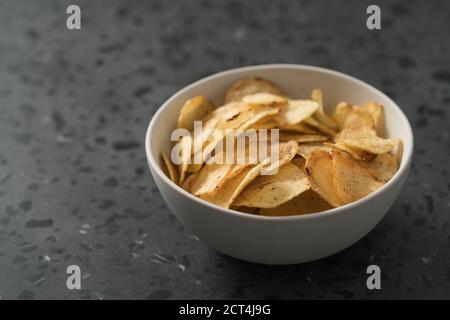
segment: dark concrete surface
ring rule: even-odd
[[[4,299],[143,299],[190,298],[199,299],[244,298],[450,298],[449,161],[450,54],[450,1],[378,1],[382,11],[382,30],[370,31],[365,28],[367,1],[152,1],[1,1],[0,5],[0,297]],[[246,263],[210,250],[179,223],[165,205],[148,172],[143,143],[147,123],[163,101],[180,88],[204,76],[230,68],[264,63],[301,63],[327,67],[353,75],[374,85],[388,94],[401,106],[413,125],[415,137],[414,161],[407,185],[386,217],[370,234],[347,250],[323,260],[296,266],[272,267]],[[75,2],[82,11],[82,31],[70,31],[65,28],[66,6]],[[382,271],[382,291],[369,291],[366,287],[366,266],[379,264]],[[82,291],[66,289],[66,267],[73,264],[79,265],[82,271]]]

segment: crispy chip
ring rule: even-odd
[[[215,191],[218,186],[227,176],[230,172],[233,167],[233,164],[206,164],[202,170],[199,173],[198,177],[191,187],[191,191],[190,192],[197,196]]]
[[[279,126],[279,123],[274,118],[270,117],[266,117],[261,120],[258,121],[249,128],[251,128],[256,130],[263,129],[273,129]]]
[[[319,212],[329,210],[333,208],[316,193],[312,190],[307,190],[291,200],[277,207],[273,208],[264,208],[260,210],[260,215],[269,216],[284,216],[299,215]]]
[[[227,90],[225,98],[225,103],[236,101],[240,101],[244,97],[248,95],[259,93],[268,93],[280,96],[285,96],[284,91],[275,84],[267,80],[257,77],[251,77],[242,79],[236,82]]]
[[[388,182],[397,171],[398,169],[398,165],[396,159],[393,155],[387,153],[385,154],[377,155],[372,161],[366,162],[360,162],[360,165],[371,170],[374,174],[376,179],[384,183]]]
[[[310,117],[318,108],[317,102],[310,100],[289,100],[286,107],[281,108],[280,113],[275,118],[280,124],[280,126],[293,125],[297,124]]]
[[[198,177],[198,172],[193,174],[192,174],[187,177],[183,183],[181,187],[186,191],[189,192],[191,192],[191,189],[193,184],[196,180]]]
[[[377,180],[374,173],[368,169],[363,167],[355,160],[336,150],[332,152],[334,173],[334,187],[337,194],[344,204],[358,200],[375,191],[381,187],[383,183]]]
[[[200,198],[224,208],[229,208],[233,201],[248,184],[259,175],[262,168],[268,162],[262,162],[257,165],[249,166],[244,169],[232,179],[230,179],[219,188],[213,193],[204,194],[200,196]]]
[[[322,197],[327,202],[334,207],[338,207],[344,203],[336,193],[334,186],[333,177],[334,175],[333,158],[331,154],[325,151],[320,150],[316,150],[306,159],[306,172],[312,189]]]
[[[207,115],[213,111],[214,107],[213,103],[203,96],[196,96],[191,99],[187,100],[180,111],[177,124],[179,128],[184,128],[188,130],[192,130],[194,121],[201,120],[207,116]]]
[[[227,120],[227,121],[219,123],[216,128],[220,134],[218,135],[211,135],[208,140],[204,146],[203,151],[203,159],[207,159],[207,156],[214,150],[216,146],[225,136],[228,130],[245,130],[249,128],[254,124],[266,117],[277,114],[280,109],[278,108],[273,108],[270,106],[262,105],[258,105],[250,105],[249,109],[243,111],[234,117]]]
[[[263,174],[268,175],[275,174],[279,167],[291,161],[295,156],[298,149],[298,143],[292,140],[291,141],[277,144],[270,151],[270,157],[273,158],[272,155],[278,153],[278,160],[276,160],[271,163],[263,168],[264,170]]]
[[[192,152],[192,138],[189,134],[189,136],[185,136],[181,137],[180,142],[179,141],[181,148],[181,163],[179,166],[179,172],[180,178],[179,185],[182,185],[185,179],[189,166],[189,164]]]
[[[169,178],[175,183],[178,184],[179,180],[178,174],[177,170],[175,166],[171,161],[165,152],[162,152],[161,156],[164,164],[164,169]]]
[[[336,135],[336,132],[332,129],[323,124],[318,122],[318,121],[311,117],[309,117],[304,120],[304,123],[310,126],[327,135],[332,137]]]
[[[340,102],[336,107],[333,117],[338,124],[341,130],[350,129],[354,129],[354,130],[363,128],[374,129],[375,127],[374,119],[377,118],[375,114],[371,115],[373,111],[368,108],[361,108],[357,106],[351,106],[344,102]]]
[[[346,152],[353,156],[356,159],[363,161],[367,161],[372,160],[375,156],[374,154],[360,149],[347,146],[341,143],[332,143],[324,142],[324,145]]]
[[[383,106],[375,102],[369,102],[361,107],[361,109],[370,114],[372,118],[373,122],[374,128],[379,133],[381,129],[381,125],[383,121],[384,115],[384,111]]]
[[[227,155],[226,150],[225,150],[211,158],[210,160],[199,173],[195,183],[192,186],[190,192],[198,196],[204,194],[213,192],[230,179],[234,177],[251,164],[256,164],[258,160],[253,158],[253,155],[249,155],[249,147],[247,143],[244,157],[241,161],[244,163],[237,162],[238,158],[237,150],[235,150],[232,159],[232,163],[225,163]],[[220,157],[223,160],[220,162],[216,159]]]
[[[300,144],[296,153],[305,159],[306,159],[316,150],[321,150],[327,152],[331,152],[332,148],[324,144],[320,143],[308,143],[304,144]]]
[[[306,124],[302,123],[298,123],[291,125],[287,124],[280,126],[280,129],[287,131],[295,132],[299,133],[308,134],[320,134],[320,132],[311,127]]]
[[[340,132],[336,139],[336,143],[342,144],[348,147],[363,150],[375,154],[382,154],[390,152],[393,148],[398,145],[400,139],[385,139],[378,137],[373,129],[362,128],[355,130],[346,129]]]
[[[328,127],[332,129],[337,129],[337,125],[334,120],[327,115],[324,110],[323,103],[323,98],[322,91],[319,89],[314,89],[311,93],[311,99],[317,102],[318,104],[318,108],[314,116],[318,122],[322,123],[323,125]]]
[[[288,141],[293,140],[297,142],[298,143],[317,142],[321,142],[329,140],[330,139],[326,136],[321,135],[317,134],[304,134],[294,133],[283,131],[279,132],[279,137],[280,141]]]
[[[292,164],[288,163],[280,167],[277,174],[268,176],[260,176],[253,181],[236,199],[233,203],[233,205],[240,206],[266,208],[274,208],[290,200],[301,193],[309,189],[309,185],[308,180],[302,170]]]
[[[283,97],[268,93],[264,92],[260,92],[260,93],[253,94],[244,96],[241,101],[245,103],[258,104],[276,104],[278,103],[283,104],[287,103],[287,99]]]

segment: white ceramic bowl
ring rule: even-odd
[[[164,199],[177,218],[204,242],[212,248],[231,256],[251,262],[269,264],[293,264],[315,260],[331,255],[348,247],[366,235],[385,215],[397,197],[407,178],[413,151],[413,134],[409,123],[403,112],[391,99],[375,88],[350,76],[337,72],[312,66],[275,64],[246,67],[222,72],[200,80],[186,87],[175,94],[163,104],[153,117],[149,125],[145,140],[146,153],[151,173]],[[205,95],[219,105],[223,102],[225,90],[236,80],[251,76],[257,76],[266,78],[278,84],[292,97],[308,97],[312,88],[322,88],[326,105],[333,107],[341,101],[359,104],[370,101],[375,101],[385,106],[385,136],[402,138],[404,150],[400,150],[401,163],[398,171],[392,179],[380,189],[366,197],[350,204],[324,212],[307,215],[279,217],[268,217],[248,214],[220,208],[197,198],[170,181],[161,168],[160,155],[162,151],[169,152],[171,147],[170,138],[171,131],[175,128],[179,111],[184,101],[196,95]]]

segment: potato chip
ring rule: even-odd
[[[269,159],[272,160],[272,162],[263,168],[263,174],[268,175],[275,174],[279,167],[289,162],[293,159],[296,154],[299,145],[294,141],[292,140],[287,142],[276,144],[273,147],[270,151]],[[278,160],[273,161],[273,156],[278,153]]]
[[[187,100],[183,106],[179,114],[178,120],[177,122],[178,128],[184,128],[188,130],[192,130],[193,128],[194,121],[203,119],[210,113],[213,111],[214,107],[213,103],[203,96],[196,96],[191,99]]]
[[[252,164],[256,164],[257,162],[249,152],[250,148],[247,143],[245,151],[244,159],[241,160],[243,163],[237,161],[238,157],[236,146],[233,155],[231,163],[227,163],[227,154],[225,150],[211,158],[209,162],[203,168],[199,173],[195,183],[192,186],[190,192],[197,196],[208,193],[215,192],[223,184],[237,175],[247,167]],[[221,158],[222,161],[218,161],[217,158]]]
[[[355,160],[345,155],[339,151],[333,151],[332,153],[334,173],[333,180],[334,178],[334,187],[337,194],[344,204],[358,200],[375,191],[381,187],[383,183],[377,180],[373,172],[368,169],[363,167]]]
[[[309,189],[309,182],[302,170],[292,164],[288,163],[280,167],[278,173],[274,175],[259,176],[239,195],[233,203],[233,205],[240,206],[264,208],[274,208],[290,200],[299,194]]]
[[[293,140],[297,142],[298,143],[317,142],[321,142],[329,140],[330,139],[326,136],[317,134],[304,134],[294,133],[283,131],[282,130],[279,134],[279,140],[283,142],[284,141],[288,141]]]
[[[315,150],[319,150],[327,152],[331,152],[333,149],[329,146],[325,145],[325,143],[307,143],[305,144],[300,144],[296,153],[305,159],[307,159]]]
[[[290,125],[294,125],[299,123],[308,118],[319,108],[317,102],[310,100],[289,100],[287,106],[280,109],[280,113],[275,118],[280,124],[280,126]]]
[[[189,136],[182,136],[179,142],[181,147],[181,156],[180,154],[181,163],[179,166],[179,172],[180,178],[179,185],[182,185],[185,179],[188,169],[191,158],[192,150],[192,138],[189,134]]]
[[[193,184],[198,177],[198,173],[195,173],[190,175],[186,178],[181,186],[185,191],[190,192]]]
[[[267,80],[257,77],[252,77],[239,80],[232,85],[227,91],[225,97],[225,103],[236,101],[240,101],[244,97],[248,95],[259,93],[268,93],[273,94],[279,96],[285,96],[284,91],[275,84]]]
[[[329,210],[333,208],[316,193],[312,190],[307,190],[289,201],[284,203],[278,207],[272,208],[264,208],[260,210],[260,215],[267,216],[285,216],[300,215],[319,212]]]
[[[245,103],[258,104],[287,104],[287,99],[283,97],[268,93],[264,92],[260,92],[260,93],[253,94],[244,96],[241,101]]]
[[[203,162],[202,164],[198,164],[192,163],[188,165],[187,172],[190,173],[194,173],[200,171],[203,166]]]
[[[266,117],[277,114],[280,109],[264,105],[258,105],[249,105],[248,109],[227,120],[228,121],[220,122],[216,127],[216,128],[220,134],[216,135],[211,135],[206,143],[203,148],[203,159],[206,159],[209,154],[214,150],[216,146],[225,136],[228,130],[245,130],[249,128],[254,124]]]
[[[161,156],[164,164],[164,166],[166,173],[171,180],[175,183],[178,184],[179,180],[179,178],[177,170],[175,166],[171,161],[165,152],[162,152]]]
[[[198,177],[191,187],[191,191],[190,192],[197,196],[215,191],[217,187],[227,176],[233,167],[233,164],[206,164],[203,169],[199,172]]]
[[[233,117],[241,112],[246,110],[248,108],[247,104],[242,102],[243,101],[234,101],[236,102],[231,102],[217,108],[204,120],[216,119],[224,121],[232,117]]]
[[[382,128],[381,129],[381,125],[383,121],[384,115],[384,111],[383,106],[375,102],[369,102],[360,108],[369,114],[370,114],[373,122],[374,128],[378,133]]]
[[[247,167],[244,169],[237,175],[234,178],[230,179],[219,188],[215,192],[201,195],[200,198],[224,208],[229,208],[234,200],[249,183],[259,175],[261,170],[269,161],[265,161],[258,164]]]
[[[332,137],[336,135],[336,132],[332,129],[318,122],[318,121],[311,117],[307,117],[309,118],[304,119],[304,123],[325,134]]]
[[[343,204],[343,200],[337,195],[334,185],[333,177],[334,175],[333,158],[331,154],[325,151],[319,150],[314,150],[306,160],[306,165],[305,170],[311,186],[311,188],[333,207],[337,207]]]
[[[392,155],[387,153],[385,154],[377,155],[374,159],[368,162],[360,162],[359,164],[364,167],[369,169],[373,172],[376,179],[384,183],[388,182],[397,171],[398,169],[398,164],[395,157]]]
[[[273,147],[278,149],[271,150],[267,158],[262,160],[259,164],[246,166],[239,168],[238,172],[232,179],[227,179],[222,183],[219,186],[214,192],[204,194],[200,196],[203,199],[216,204],[220,206],[228,208],[244,188],[254,179],[262,173],[268,175],[274,172],[274,173],[283,165],[291,161],[295,155],[298,147],[298,144],[294,141],[283,143],[279,143]],[[278,158],[274,160],[272,155],[276,153],[278,150]]]
[[[294,132],[306,134],[319,134],[320,132],[311,127],[306,124],[302,123],[298,123],[296,124],[291,125],[289,124],[285,124],[279,127],[282,130]]]
[[[263,129],[273,129],[278,127],[279,125],[278,121],[271,117],[267,117],[260,120],[258,121],[249,128],[251,128],[256,130]]]
[[[332,143],[324,142],[324,145],[328,146],[332,148],[347,152],[348,153],[354,157],[355,159],[363,161],[367,161],[372,160],[375,156],[374,154],[357,148],[353,148],[338,142],[336,143]]]
[[[347,117],[352,111],[352,107],[348,104],[345,102],[341,102],[336,105],[335,110],[332,116],[333,120],[337,123],[339,128],[342,129],[342,128]]]
[[[324,110],[323,103],[323,98],[322,91],[319,89],[314,89],[311,93],[311,98],[312,100],[317,102],[318,104],[318,108],[314,116],[317,121],[328,127],[332,129],[337,129],[337,125],[334,120],[327,115]]]
[[[346,129],[340,132],[336,139],[336,143],[339,143],[349,147],[366,151],[375,154],[382,154],[390,152],[393,148],[399,144],[399,139],[385,139],[378,137],[373,129],[362,128],[355,130]]]
[[[357,106],[351,106],[347,103],[341,102],[336,107],[333,117],[338,124],[341,130],[350,129],[359,129],[363,128],[374,129],[375,127],[374,121],[375,115],[372,116],[372,111],[367,108],[365,109],[361,108]]]

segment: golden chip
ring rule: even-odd
[[[194,174],[189,175],[185,180],[183,184],[181,186],[185,191],[190,192],[193,184],[197,178],[198,177],[198,173],[194,173]]]
[[[374,129],[379,133],[381,129],[381,125],[383,122],[384,115],[384,111],[383,106],[377,103],[373,102],[369,102],[361,107],[361,109],[365,111],[371,115],[373,121]]]
[[[382,154],[390,152],[393,148],[399,144],[399,139],[386,139],[378,137],[373,129],[362,128],[355,130],[347,129],[340,132],[336,139],[336,142],[352,148],[363,150],[375,154]]]
[[[307,190],[291,200],[286,202],[279,206],[274,208],[264,208],[260,210],[260,215],[267,216],[283,216],[300,215],[319,212],[329,210],[333,208],[316,193],[312,190]]]
[[[276,174],[277,169],[285,164],[290,162],[295,156],[298,149],[298,145],[297,142],[290,140],[292,141],[276,144],[270,151],[270,156],[269,160],[272,160],[272,162],[263,168],[263,174],[266,175]],[[278,160],[273,161],[274,154],[278,154]]]
[[[244,97],[248,95],[259,93],[268,93],[280,96],[286,96],[282,89],[275,84],[267,80],[257,77],[251,77],[242,79],[236,82],[227,90],[225,98],[225,103],[236,101],[240,101]]]
[[[332,129],[327,126],[320,123],[318,121],[311,117],[309,117],[304,120],[304,123],[310,126],[327,135],[332,137],[335,136],[336,132]]]
[[[202,96],[197,96],[193,98],[186,101],[181,110],[179,114],[178,120],[177,122],[178,128],[184,128],[188,130],[193,130],[194,121],[201,120],[207,116],[207,115],[213,111],[214,107],[211,101],[209,101],[206,97]]]
[[[387,153],[385,154],[377,155],[374,159],[368,162],[360,162],[360,165],[371,170],[374,174],[376,179],[384,183],[388,182],[397,171],[398,169],[398,165],[396,159],[393,155]]]
[[[375,156],[374,154],[360,149],[351,147],[338,142],[336,143],[332,143],[324,142],[324,145],[346,152],[353,156],[356,159],[363,161],[367,161],[372,160]]]
[[[350,129],[355,130],[364,128],[369,129],[375,129],[379,125],[379,121],[381,114],[381,106],[376,104],[369,104],[365,107],[351,106],[347,103],[341,102],[336,107],[333,117],[338,124],[341,130]]]
[[[280,129],[287,131],[295,132],[299,133],[310,134],[319,134],[320,132],[311,127],[306,124],[302,123],[298,123],[293,125],[285,124],[281,126],[280,125]]]
[[[349,203],[358,200],[375,191],[381,187],[383,183],[377,180],[373,172],[361,166],[358,162],[338,151],[333,151],[332,153],[334,173],[334,186],[335,190],[343,204]]]
[[[189,134],[189,136],[182,136],[179,142],[181,149],[181,163],[179,166],[179,172],[180,178],[179,185],[182,185],[185,179],[187,171],[188,171],[189,163],[191,159],[192,149],[192,138]]]
[[[337,129],[337,125],[334,120],[327,115],[324,110],[323,103],[323,98],[322,91],[319,89],[314,89],[311,93],[311,99],[317,102],[318,104],[318,109],[314,115],[315,119],[324,125],[332,129]]]
[[[310,100],[289,100],[286,107],[281,108],[280,112],[275,118],[280,124],[280,126],[293,125],[297,124],[310,117],[318,108],[317,102]]]
[[[287,99],[283,97],[268,93],[264,92],[260,92],[260,93],[253,94],[244,96],[241,101],[245,103],[258,104],[275,104],[279,103],[282,104],[287,103]]]
[[[257,165],[247,167],[234,177],[226,182],[219,188],[213,193],[205,194],[200,196],[200,198],[224,208],[229,208],[233,201],[248,184],[259,175],[262,168],[268,162],[262,162]]]
[[[195,182],[192,184],[190,192],[197,196],[215,191],[218,185],[225,179],[232,168],[234,164],[206,164],[203,169],[199,172],[198,176]]]
[[[271,117],[266,117],[252,125],[250,128],[257,130],[262,129],[272,129],[278,127],[279,125],[278,121]]]
[[[171,161],[165,152],[162,152],[161,156],[164,164],[164,168],[166,172],[166,176],[167,174],[171,180],[178,185],[179,179],[177,170],[175,166]]]
[[[329,140],[330,139],[326,136],[317,134],[304,134],[294,133],[283,131],[282,130],[279,134],[279,140],[283,142],[284,141],[288,141],[293,140],[297,142],[298,143],[317,142],[321,142]]]
[[[336,192],[333,179],[334,174],[333,159],[332,155],[326,151],[316,150],[307,158],[305,170],[310,182],[311,188],[333,207],[337,207],[343,204],[343,202]]]
[[[331,152],[332,148],[324,143],[307,143],[305,144],[300,144],[296,153],[305,159],[306,159],[316,150],[321,150],[327,152]]]
[[[264,208],[274,208],[290,200],[301,193],[309,189],[309,185],[308,180],[303,171],[293,164],[287,163],[279,168],[278,174],[273,175],[259,176],[239,195],[233,203],[233,205],[240,206]]]

